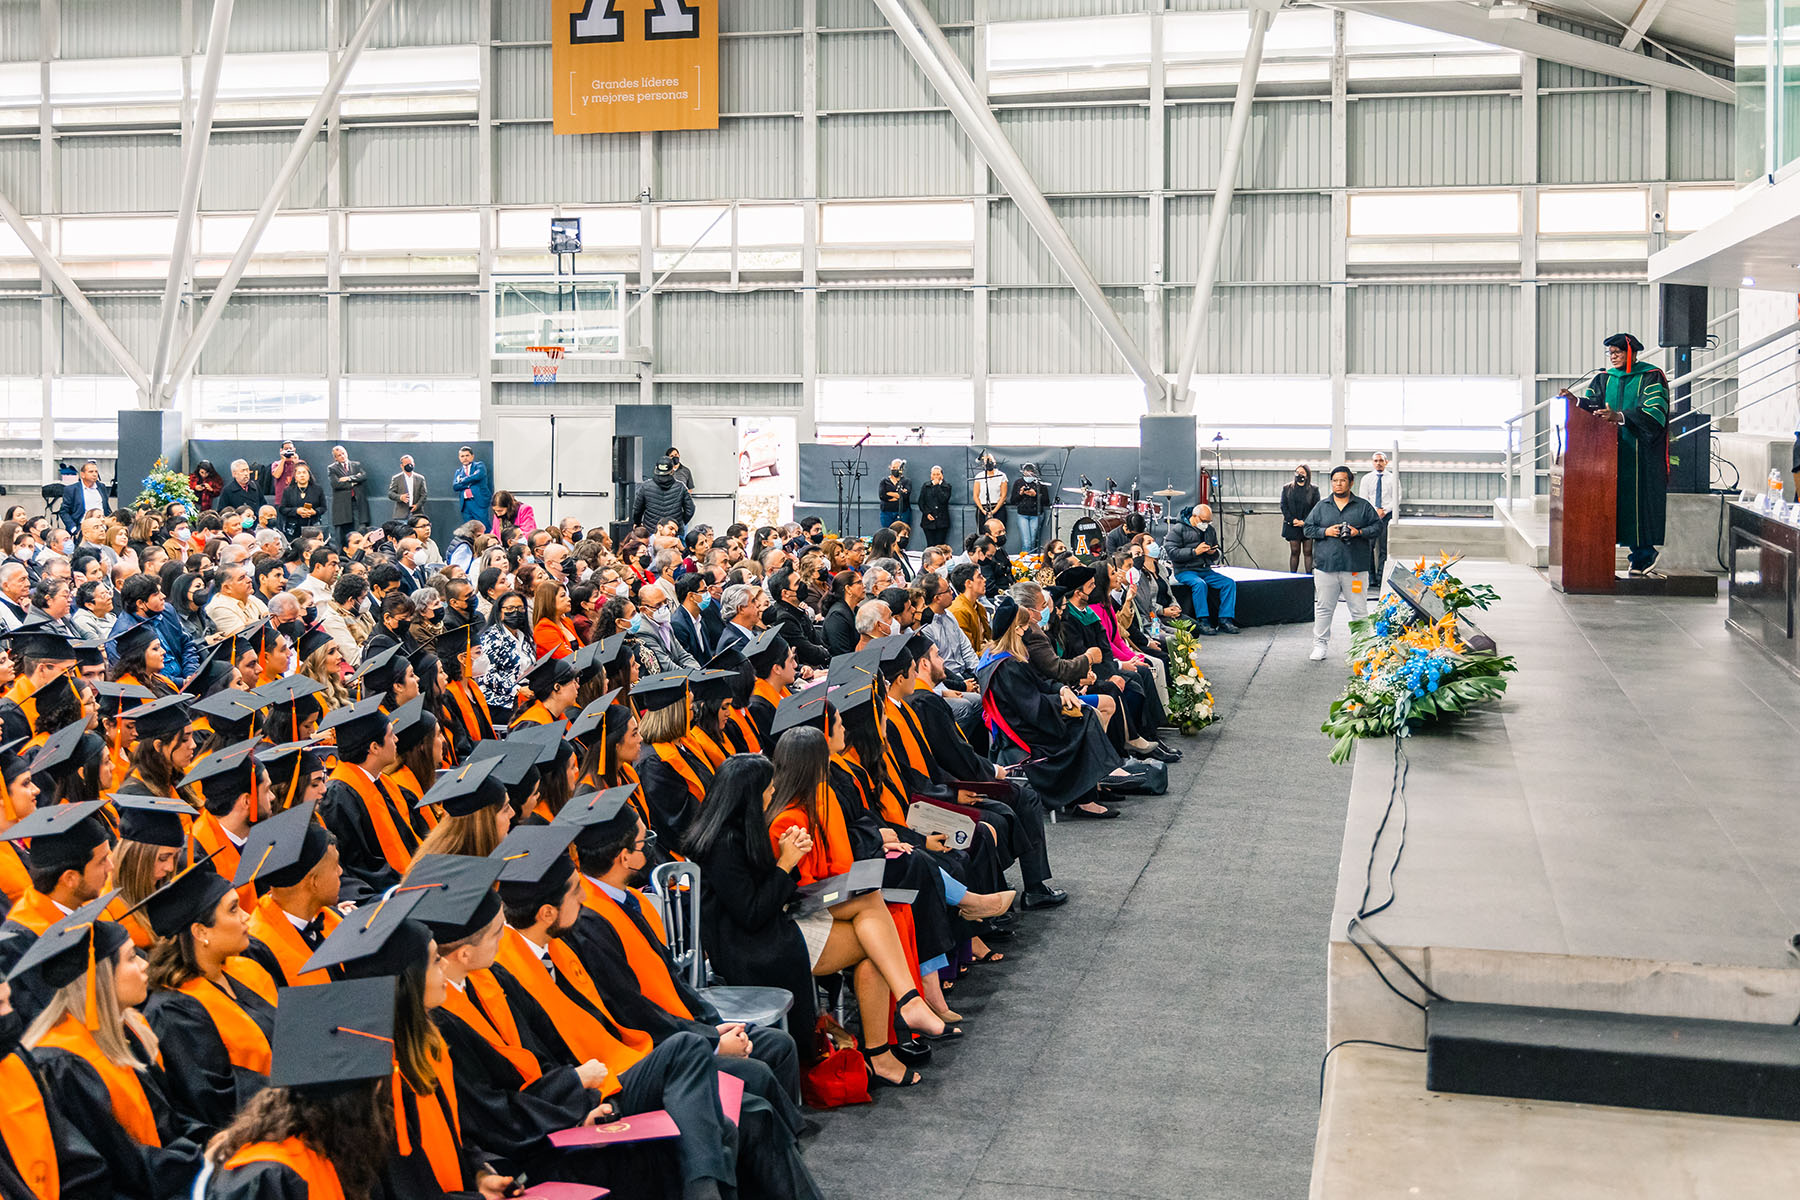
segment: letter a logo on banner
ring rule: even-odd
[[[554,132],[563,134],[718,128],[718,0],[556,0],[552,17],[552,41]]]

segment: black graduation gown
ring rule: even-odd
[[[921,962],[952,953],[961,939],[960,919],[952,920],[937,857],[923,847],[923,838],[909,829],[887,826],[915,848],[911,852],[886,859],[884,882],[885,888],[914,890],[920,894],[911,906],[915,928],[915,943]],[[853,853],[858,860],[883,857],[885,852],[880,830],[887,825],[879,813],[863,804],[862,793],[874,791],[868,775],[856,764],[841,765],[835,761],[829,766],[829,784],[843,814]],[[716,941],[707,941],[709,957],[715,956]]]
[[[380,1200],[436,1200],[441,1197],[462,1200],[479,1200],[475,1184],[478,1172],[489,1156],[469,1143],[454,1126],[463,1185],[461,1189],[446,1191],[439,1182],[421,1142],[419,1108],[421,1103],[442,1105],[446,1121],[450,1110],[440,1084],[431,1095],[422,1097],[401,1086],[401,1107],[407,1128],[410,1154],[401,1155],[397,1138],[387,1157],[376,1191]]]
[[[660,758],[652,745],[646,742],[634,766],[638,774],[641,792],[650,812],[650,823],[662,845],[679,849],[689,823],[698,812],[698,802],[694,799],[686,780]],[[708,764],[683,748],[685,757],[704,788],[711,785],[713,774]]]
[[[24,711],[16,702],[9,699],[0,699],[0,743],[30,738],[34,732]]]
[[[41,972],[31,971],[11,981],[11,1004],[27,1027],[49,1003],[53,993],[43,982]],[[0,924],[0,978],[4,977],[35,943],[38,935],[31,928],[9,919]]]
[[[383,854],[375,829],[367,814],[362,797],[348,785],[336,779],[330,781],[318,812],[327,829],[336,837],[346,883],[354,882],[359,885],[363,894],[379,893],[398,883],[400,879]],[[400,838],[410,851],[417,852],[417,838],[403,821],[396,825]]]
[[[109,1163],[64,1111],[44,1072],[37,1052],[15,1047],[11,1053],[18,1055],[31,1071],[36,1081],[56,1155],[59,1180],[59,1200],[124,1200],[123,1179],[115,1183]],[[0,1139],[0,1200],[38,1200],[38,1196],[21,1174],[4,1141]]]
[[[201,1166],[202,1145],[209,1132],[184,1119],[171,1106],[166,1094],[164,1072],[153,1066],[139,1070],[139,1076],[156,1122],[161,1148],[140,1144],[117,1122],[110,1095],[99,1073],[81,1056],[55,1047],[40,1047],[32,1051],[43,1080],[67,1120],[105,1160],[112,1172],[110,1187],[119,1194],[162,1200],[185,1196]],[[61,1194],[71,1196],[66,1179]]]
[[[745,706],[747,714],[766,753],[772,749],[770,731],[776,707],[761,695],[754,695]]]
[[[202,1129],[206,1137],[228,1126],[238,1111],[269,1084],[267,1076],[233,1065],[224,1042],[206,1009],[194,998],[177,991],[159,989],[152,992],[143,1010],[159,1041],[163,1062],[173,1067],[164,1078],[168,1101],[180,1118]],[[232,989],[238,1004],[266,1036],[272,1040],[275,1008],[243,984],[233,980]]]
[[[907,702],[924,731],[929,754],[956,780],[968,782],[987,781],[993,777],[993,765],[971,747],[962,734],[946,701],[929,689],[919,689]],[[1043,797],[1025,781],[1007,780],[1010,799],[1005,803],[1011,817],[1010,841],[1012,851],[1022,866],[1028,887],[1049,878]]]
[[[855,626],[855,615],[846,604],[840,601],[832,604],[823,617],[823,641],[828,652],[833,656],[853,652],[859,639]]]
[[[1122,763],[1096,717],[1085,711],[1076,718],[1062,715],[1059,685],[1045,678],[1024,661],[1010,655],[992,663],[982,672],[984,693],[992,697],[997,713],[1031,750],[1024,764],[1024,776],[1055,807],[1085,801],[1098,782]],[[1011,745],[1011,739],[1001,732],[996,741]]]
[[[740,830],[725,830],[704,855],[698,858],[705,884],[700,913],[702,937],[713,970],[728,985],[784,987],[795,996],[788,1027],[802,1034],[797,1044],[809,1063],[816,1060],[815,1039],[809,1035],[817,1020],[815,987],[806,944],[797,924],[787,915],[787,907],[799,891],[794,873],[775,870],[758,871],[752,864]]]
[[[218,1169],[210,1178],[205,1194],[206,1200],[310,1200],[309,1183],[299,1174],[283,1164],[262,1161],[227,1171]]]

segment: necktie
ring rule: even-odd
[[[1375,505],[1378,509],[1382,507],[1383,489],[1383,475],[1378,473],[1376,478],[1375,501]]]
[[[622,905],[628,913],[637,918],[641,918],[642,912],[642,905],[637,895],[629,889],[624,889]]]
[[[322,942],[324,936],[323,925],[323,911],[300,929],[300,936],[308,946],[316,949]]]

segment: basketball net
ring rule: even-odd
[[[564,354],[566,347],[560,346],[534,346],[526,348],[532,353],[543,356],[541,361],[534,361],[532,365],[534,385],[543,385],[554,384],[557,379],[560,361]]]

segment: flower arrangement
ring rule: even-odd
[[[1169,702],[1167,713],[1169,721],[1185,734],[1192,734],[1217,721],[1210,683],[1203,674],[1199,658],[1200,643],[1191,622],[1178,619],[1164,625],[1164,646],[1167,656]]]
[[[1499,598],[1492,586],[1466,584],[1449,571],[1455,560],[1446,554],[1428,568],[1422,558],[1414,568],[1420,583],[1444,603],[1445,615],[1435,622],[1421,624],[1408,602],[1391,593],[1379,600],[1366,618],[1351,623],[1351,674],[1343,694],[1333,702],[1321,730],[1333,739],[1331,762],[1345,762],[1359,738],[1407,736],[1415,724],[1459,714],[1473,705],[1500,697],[1506,689],[1505,675],[1517,669],[1513,658],[1473,649],[1459,636],[1458,613],[1470,609],[1486,609]]]
[[[1015,581],[1035,580],[1045,561],[1042,552],[1029,552],[1015,555],[1011,557],[1012,574]]]
[[[158,457],[149,474],[143,481],[143,489],[132,503],[133,508],[163,510],[169,503],[181,503],[190,514],[198,509],[199,503],[187,475],[168,466],[165,459]]]

